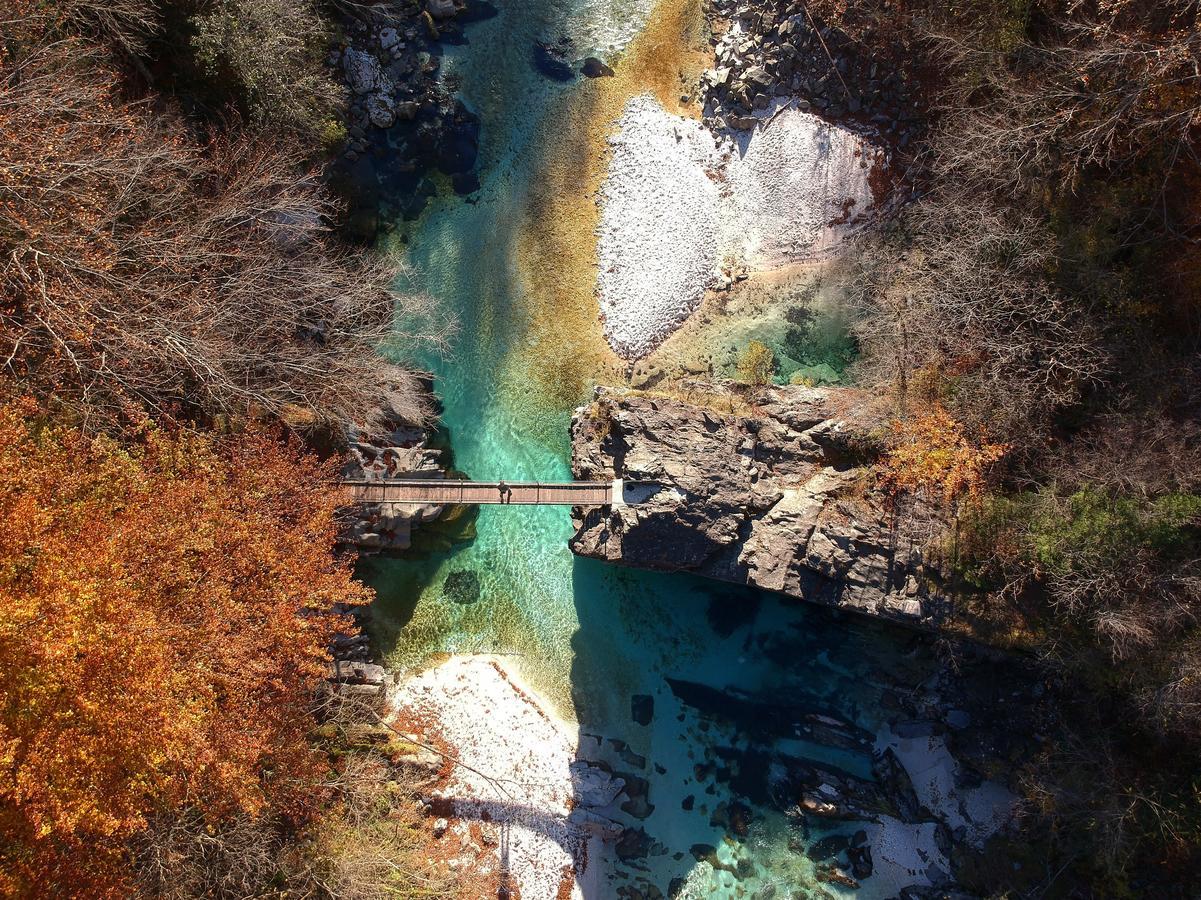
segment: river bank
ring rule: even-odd
[[[824,897],[853,886],[859,898],[921,897],[956,887],[977,891],[990,840],[1010,832],[1017,796],[996,774],[999,761],[1028,751],[1040,686],[1005,657],[972,651],[910,683],[921,642],[909,646],[908,661],[887,675],[879,668],[870,677],[890,711],[880,718],[846,719],[848,695],[795,693],[795,683],[721,688],[693,678],[668,678],[665,691],[631,697],[630,718],[643,730],[665,715],[684,721],[685,743],[646,746],[565,721],[523,680],[509,658],[454,655],[403,681],[389,705],[394,726],[445,754],[441,776],[421,795],[432,837],[429,863],[454,876],[468,897],[492,897],[505,879],[524,896],[573,898],[738,896],[775,888],[802,888]],[[771,656],[790,647],[776,640],[759,644]],[[787,845],[763,842],[773,832],[787,837]]]
[[[573,812],[577,799],[572,765],[578,751],[574,728],[557,718],[500,656],[454,656],[404,681],[393,697],[389,714],[398,727],[437,747],[446,755],[449,771],[425,797],[430,815],[437,817],[432,829],[448,871],[467,887],[467,896],[494,897],[505,870],[522,897],[573,898],[598,895],[589,886],[589,845],[595,830],[581,814]]]

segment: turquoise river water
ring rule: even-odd
[[[366,560],[361,573],[379,592],[374,615],[374,638],[393,664],[414,667],[443,652],[512,654],[524,677],[579,728],[593,754],[611,756],[614,768],[645,780],[647,805],[625,823],[646,830],[647,846],[589,863],[605,866],[605,896],[656,897],[675,890],[691,897],[831,896],[840,890],[814,881],[814,862],[803,852],[824,834],[799,831],[737,777],[760,753],[787,750],[869,776],[870,757],[753,729],[733,713],[701,712],[678,697],[672,683],[693,682],[736,696],[782,698],[797,708],[828,711],[875,732],[897,684],[918,683],[932,664],[928,648],[913,637],[757,592],[730,588],[686,576],[643,573],[574,558],[566,544],[573,530],[567,508],[483,507],[476,517],[416,534],[414,550],[403,558]],[[530,195],[542,144],[557,124],[544,118],[553,101],[580,85],[551,82],[531,66],[532,44],[540,37],[574,36],[577,54],[610,53],[638,29],[646,9],[602,0],[502,0],[498,17],[468,27],[468,44],[447,50],[442,69],[482,121],[479,193],[469,199],[446,195],[435,200],[412,229],[405,252],[414,269],[413,286],[430,293],[458,317],[460,329],[448,354],[414,360],[432,370],[444,410],[444,431],[458,469],[474,479],[568,479],[571,404],[555,403],[514,379],[506,361],[533,342],[516,260],[515,229]],[[630,711],[635,695],[654,698],[650,724],[637,724]],[[734,807],[746,810],[747,827],[732,828],[727,821]]]

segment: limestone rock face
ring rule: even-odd
[[[655,570],[683,570],[913,624],[936,625],[946,608],[935,587],[937,575],[923,558],[923,552],[946,528],[934,509],[913,500],[899,505],[871,485],[865,465],[874,453],[871,432],[883,423],[869,411],[868,397],[851,389],[774,387],[739,401],[721,386],[693,384],[684,393],[697,401],[600,387],[591,404],[577,410],[572,422],[573,466],[577,479],[623,479],[625,506],[573,511],[576,533],[570,545],[578,555]]]

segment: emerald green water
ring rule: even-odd
[[[622,741],[646,762],[635,774],[648,780],[649,817],[625,820],[659,842],[647,858],[623,861],[615,854],[590,864],[604,866],[610,897],[624,884],[652,897],[647,884],[666,894],[673,879],[687,879],[687,896],[738,896],[776,884],[795,888],[798,896],[826,896],[835,889],[815,886],[812,863],[800,850],[821,834],[797,835],[782,816],[757,807],[750,832],[734,841],[710,818],[719,805],[738,796],[732,787],[699,775],[695,767],[717,759],[722,747],[759,747],[767,738],[742,734],[737,723],[700,715],[673,695],[667,677],[763,694],[779,694],[815,709],[830,710],[874,731],[881,723],[882,700],[898,677],[918,679],[930,662],[925,650],[913,655],[906,637],[752,591],[727,588],[685,576],[642,573],[575,559],[566,546],[572,530],[568,509],[551,507],[482,507],[477,516],[416,533],[414,550],[401,559],[370,558],[361,573],[379,592],[373,613],[374,638],[393,666],[418,667],[439,652],[510,654],[526,680],[581,729],[582,744],[605,753],[588,734]],[[524,368],[514,364],[536,338],[516,262],[516,228],[526,208],[544,141],[554,140],[556,123],[543,118],[554,100],[577,87],[546,81],[530,65],[531,44],[538,37],[575,33],[578,55],[619,44],[636,30],[645,10],[597,1],[577,4],[540,0],[507,0],[496,18],[469,28],[467,46],[448,50],[443,69],[470,108],[481,116],[481,190],[474,198],[442,197],[429,206],[402,249],[414,269],[412,288],[427,291],[459,319],[459,331],[448,353],[414,360],[433,371],[444,408],[443,425],[457,468],[475,480],[556,480],[569,478],[568,425],[573,404],[545,399],[514,373]],[[796,747],[782,740],[771,743],[863,773],[870,760],[826,747]],[[631,696],[650,695],[656,704],[651,725],[638,725],[631,717]],[[712,844],[725,869],[696,861],[688,850],[695,844]]]

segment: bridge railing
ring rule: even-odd
[[[506,490],[501,492],[501,482],[481,482],[458,479],[416,478],[393,478],[380,480],[350,479],[341,482],[354,501],[370,503],[451,504],[576,505],[608,505],[621,495],[612,482],[549,482],[523,481],[503,482]]]

